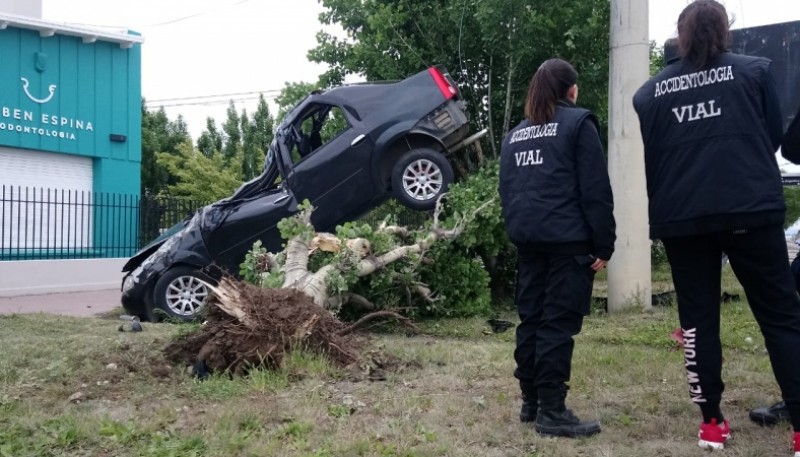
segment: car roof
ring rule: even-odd
[[[427,70],[423,70],[403,80],[356,83],[342,86],[338,86],[322,92],[312,93],[297,105],[287,117],[294,117],[298,113],[297,108],[301,108],[311,103],[323,103],[348,107],[350,112],[360,120],[385,107],[395,92],[405,91],[414,85],[425,84],[432,84],[433,82]]]

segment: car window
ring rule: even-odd
[[[291,154],[293,163],[298,163],[328,143],[350,127],[340,107],[331,105],[316,105],[307,115],[293,125],[294,146]]]

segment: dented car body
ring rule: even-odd
[[[299,203],[307,199],[315,207],[311,221],[318,230],[331,231],[339,224],[356,219],[392,196],[411,209],[430,210],[453,179],[453,172],[446,155],[482,137],[485,131],[468,137],[468,122],[464,102],[445,69],[433,67],[399,82],[350,85],[310,94],[285,116],[266,155],[264,169],[260,176],[244,184],[230,197],[202,208],[191,217],[152,242],[131,258],[123,268],[122,304],[129,313],[152,320],[156,308],[178,319],[193,319],[202,308],[209,292],[206,282],[215,280],[224,270],[236,276],[246,254],[259,239],[270,252],[280,251],[282,242],[277,226],[281,219],[297,213]]]

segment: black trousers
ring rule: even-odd
[[[775,376],[792,417],[795,430],[800,430],[800,354],[797,350],[800,346],[800,302],[790,270],[784,231],[780,225],[732,232],[722,232],[689,237],[663,239],[671,269],[676,291],[681,326],[683,330],[685,363],[691,398],[706,412],[710,408],[719,408],[724,385],[721,375],[722,353],[720,338],[720,306],[721,278],[720,259],[723,251],[728,255],[731,266],[737,278],[742,285],[755,318],[763,334]]]
[[[557,388],[569,381],[574,343],[573,337],[580,332],[584,316],[589,313],[594,272],[590,267],[592,260],[587,256],[559,255],[544,253],[527,253],[518,255],[518,265],[516,295],[516,304],[521,321],[516,331],[517,346],[514,355],[517,365],[515,375],[520,381],[523,391],[527,388]]]

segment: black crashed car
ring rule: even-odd
[[[242,185],[232,196],[202,208],[190,218],[165,233],[134,255],[123,267],[122,303],[127,312],[152,321],[158,308],[174,318],[189,320],[195,318],[201,310],[209,293],[206,282],[216,280],[223,271],[236,275],[246,254],[259,239],[270,252],[280,251],[282,242],[276,223],[298,211],[298,204],[308,199],[315,208],[311,221],[319,231],[331,231],[337,225],[359,217],[392,196],[411,209],[430,210],[453,179],[453,171],[446,155],[482,137],[485,131],[469,136],[465,104],[455,84],[444,68],[432,67],[399,82],[354,84],[312,93],[299,103],[284,117],[266,154],[264,169],[260,176]]]

